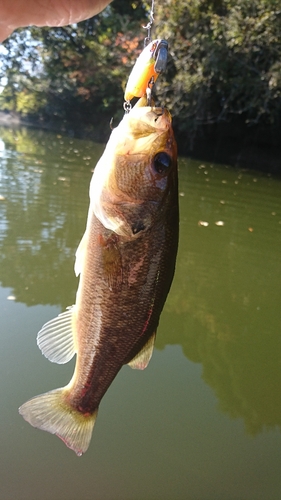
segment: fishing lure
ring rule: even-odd
[[[161,39],[155,39],[148,44],[143,50],[137,60],[128,79],[124,95],[124,98],[126,102],[130,101],[133,97],[143,97],[146,93],[147,89],[152,89],[153,86],[159,75],[165,71],[167,63],[168,53],[168,42]]]

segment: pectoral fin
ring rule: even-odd
[[[100,245],[102,250],[101,257],[101,263],[103,271],[104,277],[108,285],[110,290],[114,292],[118,292],[122,284],[122,261],[121,254],[116,241],[116,236],[112,235],[111,237],[107,238],[100,236]]]
[[[149,339],[148,341],[135,357],[127,364],[133,369],[138,369],[142,370],[146,368],[152,356],[155,341],[156,335],[156,331]]]
[[[74,267],[75,275],[77,276],[81,273],[85,256],[86,246],[86,234],[85,232],[80,242],[76,251],[76,258]]]
[[[37,336],[37,344],[44,355],[46,357],[51,361],[60,364],[67,363],[74,355],[76,351],[73,332],[73,312],[76,306],[72,306],[55,318],[46,323],[39,332]]]

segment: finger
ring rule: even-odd
[[[107,6],[111,0],[41,0],[40,2],[37,0],[0,0],[0,41],[3,41],[14,29],[31,25],[41,26],[62,26],[82,21],[91,17],[97,14]]]
[[[0,43],[1,43],[13,32],[13,28],[11,28],[0,23]]]

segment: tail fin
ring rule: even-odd
[[[71,449],[80,457],[88,448],[91,438],[93,429],[98,411],[90,415],[85,416],[71,407],[65,401],[64,397],[65,388],[60,388],[35,397],[29,400],[19,408],[19,412],[27,422],[29,422],[32,426],[49,432],[56,435]]]

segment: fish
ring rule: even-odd
[[[26,402],[19,408],[19,412],[32,426],[56,435],[80,457],[88,449],[101,400],[122,366],[127,364],[134,369],[145,369],[151,358],[160,316],[174,276],[178,243],[179,221],[177,160],[177,147],[173,131],[171,115],[167,109],[147,105],[147,99],[143,96],[112,132],[102,156],[96,165],[90,185],[90,202],[85,232],[76,252],[75,273],[80,276],[75,304],[44,325],[37,335],[37,343],[43,354],[51,361],[61,364],[66,363],[76,354],[76,362],[73,375],[68,385],[34,397]]]

